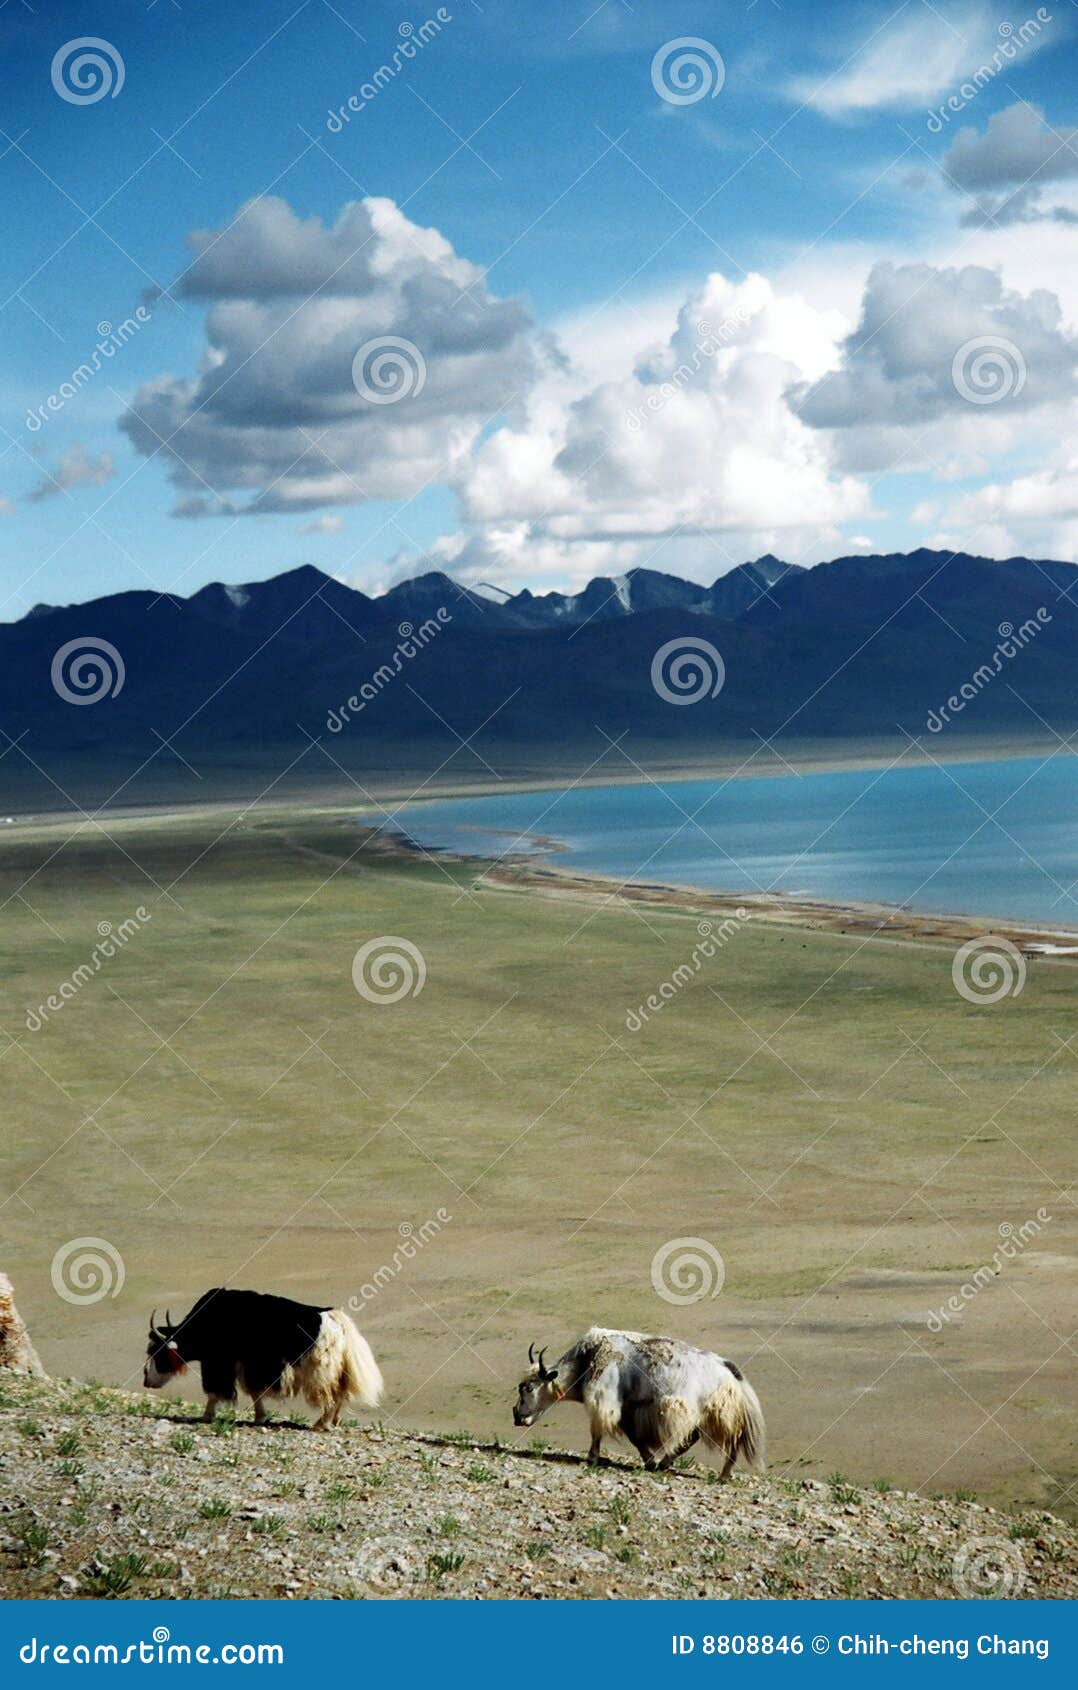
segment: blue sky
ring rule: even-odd
[[[805,563],[846,551],[942,544],[998,555],[1078,556],[1078,461],[1068,442],[1074,407],[1078,194],[1075,5],[851,5],[623,3],[391,5],[263,0],[257,7],[200,0],[113,0],[107,5],[7,3],[0,13],[7,95],[3,132],[5,370],[0,421],[0,617],[134,586],[190,593],[209,580],[244,581],[309,561],[371,591],[432,561],[466,578],[544,589],[643,564],[708,580],[765,549]],[[354,371],[352,352],[405,342],[397,395]],[[66,81],[84,36],[108,44],[94,82]],[[108,331],[127,321],[123,344],[72,385]]]

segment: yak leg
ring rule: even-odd
[[[213,1422],[219,1401],[234,1402],[236,1393],[236,1365],[234,1361],[214,1356],[202,1360],[200,1370],[202,1387],[206,1397],[206,1403],[203,1418],[206,1422]]]
[[[701,1434],[698,1428],[676,1449],[672,1451],[661,1459],[658,1464],[659,1470],[666,1470],[699,1441]]]
[[[630,1439],[639,1454],[647,1471],[656,1471],[661,1464],[662,1444],[653,1440],[652,1436],[643,1433],[636,1436],[631,1436]]]
[[[593,1407],[589,1404],[590,1440],[587,1461],[592,1464],[599,1462],[601,1458],[601,1447],[604,1435],[609,1428],[602,1415]]]
[[[272,1370],[258,1371],[249,1365],[245,1365],[243,1371],[244,1388],[251,1397],[253,1406],[253,1420],[255,1424],[261,1426],[267,1423],[268,1417],[266,1406],[267,1399],[274,1395],[280,1383],[279,1373],[275,1377]]]
[[[627,1404],[622,1411],[620,1429],[639,1454],[647,1470],[654,1471],[658,1465],[663,1446],[657,1436],[654,1413],[651,1404]]]

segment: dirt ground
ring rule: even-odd
[[[20,1597],[669,1598],[775,1597],[1064,1598],[1078,1593],[1075,1531],[1042,1510],[1008,1517],[955,1497],[935,1502],[894,1490],[862,1489],[835,1474],[830,1481],[736,1477],[725,1485],[692,1465],[658,1476],[616,1457],[597,1468],[533,1445],[526,1450],[469,1440],[466,1435],[406,1433],[372,1425],[320,1435],[280,1422],[264,1429],[227,1420],[207,1428],[170,1402],[83,1386],[5,1380],[0,1421],[0,1594]]]

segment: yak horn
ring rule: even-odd
[[[533,1342],[529,1347],[529,1363],[533,1365],[535,1364],[535,1347]]]
[[[540,1350],[538,1358],[538,1367],[540,1376],[545,1376],[544,1361],[546,1350],[545,1346],[544,1348]]]
[[[171,1333],[175,1329],[171,1320],[170,1309],[166,1307],[166,1317],[165,1330]]]
[[[154,1308],[151,1314],[150,1327],[151,1332],[156,1331],[156,1309]]]

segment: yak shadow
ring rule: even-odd
[[[650,1473],[637,1458],[602,1457],[596,1462],[590,1462],[584,1454],[555,1450],[531,1450],[506,1444],[498,1440],[483,1440],[414,1432],[400,1432],[399,1436],[405,1441],[432,1447],[497,1455],[520,1462],[559,1464],[589,1471],[619,1472],[628,1475],[643,1475],[664,1481],[685,1480],[720,1482],[717,1471],[696,1463],[688,1468],[675,1467]],[[201,1416],[178,1413],[158,1413],[152,1419],[168,1422],[192,1431],[228,1427],[228,1432],[219,1431],[218,1435],[226,1436],[241,1431],[255,1431],[260,1434],[282,1432],[314,1432],[312,1422],[273,1418],[258,1424],[248,1417],[234,1419],[221,1415],[213,1422],[204,1421]],[[370,1428],[363,1422],[347,1421],[332,1430],[337,1433],[362,1434]],[[316,1436],[322,1441],[328,1435],[320,1431]]]
[[[591,1471],[611,1471],[663,1480],[692,1479],[718,1482],[718,1472],[696,1463],[690,1468],[673,1467],[660,1471],[648,1471],[636,1457],[619,1458],[603,1456],[596,1462],[589,1461],[586,1455],[568,1451],[548,1450],[539,1451],[516,1447],[497,1441],[470,1439],[465,1442],[457,1438],[412,1432],[403,1434],[407,1441],[438,1447],[493,1454],[519,1461],[560,1464]],[[714,1479],[708,1478],[714,1471]]]
[[[158,1413],[144,1417],[156,1421],[170,1423],[191,1431],[200,1429],[206,1431],[218,1429],[220,1436],[243,1430],[263,1432],[290,1431],[313,1431],[313,1423],[289,1419],[268,1419],[259,1425],[249,1416],[233,1418],[227,1415],[220,1415],[212,1422],[204,1420],[201,1414],[187,1415],[179,1413]]]

